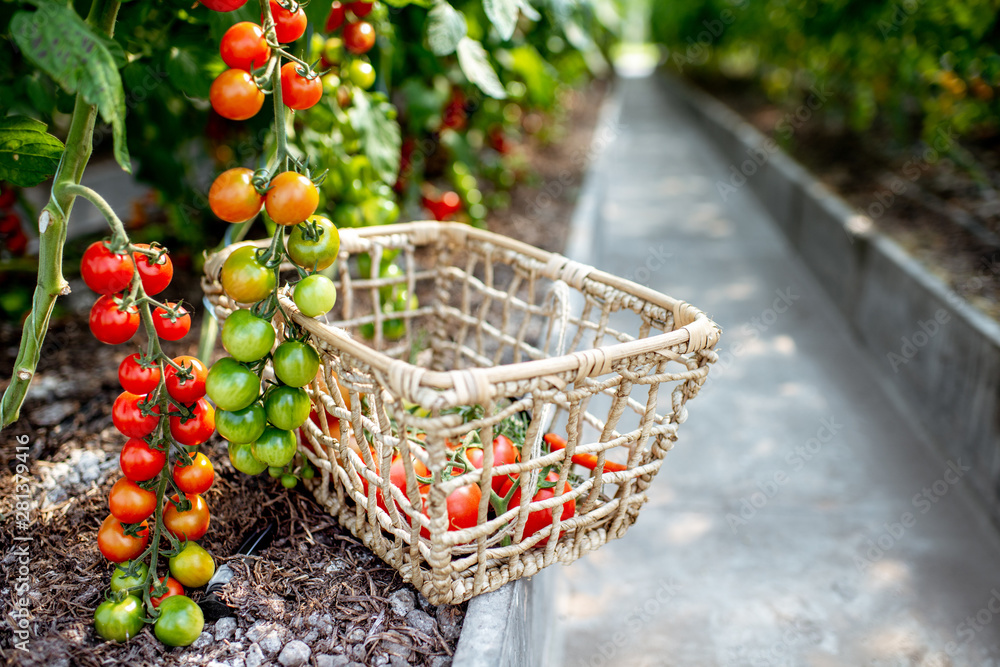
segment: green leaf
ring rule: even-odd
[[[465,36],[460,42],[457,48],[457,53],[460,67],[467,78],[489,96],[498,99],[506,98],[506,92],[495,71],[490,63],[486,52],[481,43]]]
[[[369,160],[378,177],[387,184],[395,183],[400,167],[401,133],[399,125],[395,119],[396,109],[384,100],[374,101],[370,95],[356,90],[353,99],[353,104],[348,113],[351,125],[358,132],[362,150]]]
[[[438,56],[445,56],[454,52],[460,42],[466,35],[467,29],[465,17],[444,0],[439,0],[428,13],[427,26],[428,45],[431,51]]]
[[[429,7],[433,4],[434,0],[383,0],[384,4],[392,7],[401,8],[412,5],[423,7]]]
[[[56,138],[46,132],[46,124],[25,116],[11,116],[0,119],[0,181],[6,181],[21,187],[31,187],[40,183],[55,173],[64,148],[63,144]]]
[[[487,17],[497,30],[502,40],[506,41],[512,38],[516,26],[520,2],[517,0],[483,0],[483,6]]]
[[[530,20],[536,22],[541,20],[542,16],[527,0],[519,0],[518,4],[523,14]]]
[[[35,12],[17,12],[11,21],[10,32],[15,42],[24,55],[68,92],[81,94],[86,102],[97,107],[102,119],[112,126],[115,158],[125,171],[131,172],[130,162],[125,137],[125,97],[116,60],[104,38],[96,34],[74,11],[62,5],[46,2]]]
[[[194,98],[207,100],[212,82],[219,72],[217,67],[213,67],[213,53],[206,53],[194,48],[181,48],[173,45],[170,49],[165,65],[165,70],[168,78],[175,88]]]

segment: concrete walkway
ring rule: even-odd
[[[837,312],[745,187],[723,202],[714,183],[727,177],[729,167],[653,78],[621,82],[620,133],[594,167],[601,188],[594,228],[574,230],[578,240],[593,234],[589,255],[576,258],[688,301],[709,313],[724,329],[722,357],[680,431],[680,439],[652,487],[649,502],[628,536],[560,570],[558,598],[563,664],[568,666],[837,665],[895,666],[1000,665],[1000,541],[963,483],[964,461],[942,459],[882,387]]]

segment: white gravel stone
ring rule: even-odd
[[[196,640],[191,644],[192,648],[197,649],[202,649],[210,646],[213,641],[213,637],[212,633],[208,632],[202,632]]]
[[[406,615],[406,620],[409,625],[415,629],[433,638],[436,625],[436,621],[424,611],[414,609]]]
[[[235,618],[231,617],[225,617],[220,619],[215,623],[214,632],[215,640],[218,641],[227,640],[231,638],[237,629],[237,622]]]
[[[250,647],[245,658],[245,663],[246,667],[260,667],[265,661],[264,655],[259,645],[255,643],[250,646]]]
[[[415,608],[416,602],[413,592],[407,589],[400,589],[391,594],[388,599],[393,612],[399,616],[404,617]]]
[[[270,657],[281,651],[283,643],[279,633],[275,630],[270,630],[258,643],[264,654]]]
[[[311,650],[307,644],[299,640],[293,640],[284,647],[278,657],[278,662],[285,667],[300,667],[307,663],[311,654]]]

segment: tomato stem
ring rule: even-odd
[[[272,172],[284,167],[287,160],[287,138],[285,132],[286,124],[285,107],[282,97],[280,60],[283,52],[276,48],[272,55],[272,63],[268,70],[271,80],[275,119],[275,130],[277,145],[274,163],[275,167]],[[274,21],[271,12],[269,0],[259,0],[267,42],[278,44],[277,40]]]

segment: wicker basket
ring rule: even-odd
[[[686,415],[685,404],[704,384],[720,333],[715,323],[694,307],[635,284],[502,236],[455,223],[417,222],[341,232],[341,256],[337,265],[339,300],[327,323],[300,315],[286,292],[279,300],[285,315],[310,333],[323,362],[321,372],[308,391],[322,423],[306,422],[300,449],[321,473],[307,483],[316,498],[348,529],[435,604],[460,602],[558,562],[567,563],[623,534],[635,520],[649,486]],[[482,468],[442,481],[453,444],[476,429],[483,443],[493,442],[493,428],[516,412],[529,415],[521,462],[494,468],[492,447],[484,447]],[[523,504],[495,517],[487,503],[493,477],[519,474],[523,498],[534,498],[541,470],[548,465],[560,476],[552,498]],[[448,531],[447,495],[472,481],[481,489],[478,526]],[[206,261],[205,291],[221,321],[237,306],[222,291],[217,278],[232,245]],[[414,309],[386,316],[375,307],[380,290],[404,289],[420,298]],[[396,253],[403,272],[390,278],[360,278],[356,256],[365,252],[376,269],[387,253]],[[529,511],[553,511],[551,527],[524,536]],[[412,460],[418,459],[436,476],[422,500]],[[396,453],[405,464],[405,492],[389,482],[391,463]],[[541,437],[550,429],[568,436],[565,449],[546,452]],[[595,472],[571,461],[573,454],[596,454]],[[479,405],[479,417],[468,421],[453,409]],[[562,504],[575,501],[575,514],[563,520]],[[603,472],[606,460],[624,464],[625,470]],[[382,335],[386,327],[403,336],[392,342]],[[375,341],[364,341],[359,332],[366,324]],[[285,326],[280,314],[274,320],[281,340]]]

